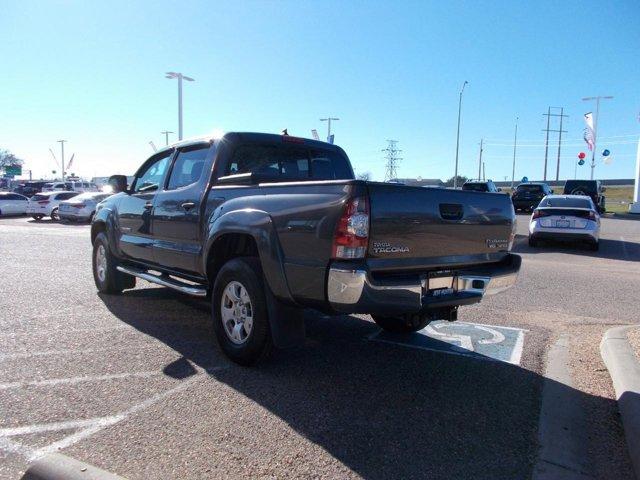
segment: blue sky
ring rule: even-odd
[[[598,147],[611,149],[613,164],[596,167],[599,178],[632,178],[640,123],[640,5],[635,1],[524,2],[518,1],[468,2],[161,2],[0,1],[0,62],[0,147],[14,151],[38,177],[56,168],[48,149],[53,148],[59,158],[59,138],[68,140],[66,154],[75,153],[74,172],[87,176],[132,173],[152,151],[148,141],[163,145],[162,130],[177,130],[177,84],[164,78],[164,71],[181,71],[197,80],[184,86],[185,137],[207,134],[215,129],[276,132],[286,127],[291,134],[308,137],[314,127],[325,137],[326,125],[317,119],[330,115],[341,118],[335,125],[336,142],[347,151],[357,172],[369,171],[380,181],[384,176],[383,149],[388,138],[398,139],[401,152],[400,177],[448,178],[453,175],[458,93],[464,80],[470,81],[464,95],[459,173],[477,176],[478,142],[484,137],[487,178],[510,178],[514,121],[518,115],[520,146],[515,177],[541,178],[546,107],[563,105],[568,116],[560,177],[572,177],[577,152],[587,151],[582,139],[583,114],[595,107],[580,100],[585,96],[612,95],[616,98],[602,103]],[[550,170],[555,171],[556,147],[550,148]],[[588,177],[587,166],[580,168],[578,176]]]

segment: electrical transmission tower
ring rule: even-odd
[[[566,131],[562,130],[563,118],[568,116],[563,113],[564,110],[563,107],[549,107],[547,114],[542,115],[547,117],[547,128],[541,131],[546,132],[545,151],[544,172],[544,176],[543,180],[546,181],[547,177],[547,163],[548,159],[549,137],[549,132],[556,132],[559,134],[558,141],[557,166],[556,167],[556,181],[560,180],[559,179],[560,156],[562,137],[562,133],[566,133]],[[550,118],[553,117],[560,117],[560,126],[559,130],[550,129]],[[551,108],[560,109],[560,114],[551,114]]]
[[[384,181],[386,182],[397,178],[397,174],[398,164],[402,159],[398,155],[402,150],[398,149],[397,146],[398,140],[387,140],[388,144],[386,148],[381,151],[386,153],[385,157],[386,161],[386,168],[385,177]]]

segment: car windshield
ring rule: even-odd
[[[519,185],[517,188],[517,192],[525,192],[538,193],[542,191],[542,186],[540,185]]]
[[[488,187],[487,184],[483,183],[467,183],[462,186],[462,190],[467,190],[484,192],[488,191]]]
[[[548,197],[543,199],[539,206],[542,207],[553,207],[576,208],[583,208],[588,209],[592,208],[591,202],[587,199],[566,197]]]

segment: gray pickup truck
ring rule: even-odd
[[[516,222],[512,203],[507,195],[465,191],[424,188],[356,180],[344,150],[331,144],[284,135],[249,133],[229,133],[218,139],[208,138],[177,143],[156,153],[140,167],[129,187],[124,176],[114,175],[111,183],[118,192],[98,205],[91,227],[94,279],[99,292],[116,294],[135,286],[136,277],[211,301],[214,330],[221,348],[232,360],[248,366],[266,355],[273,345],[284,348],[304,341],[303,308],[311,308],[330,313],[369,313],[382,329],[403,333],[419,330],[433,319],[456,320],[458,307],[479,302],[484,295],[503,291],[515,283],[522,259],[510,253]]]

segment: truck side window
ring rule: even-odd
[[[150,191],[154,191],[158,189],[161,183],[169,164],[169,160],[173,152],[172,151],[168,151],[155,158],[151,163],[147,164],[145,170],[139,173],[135,181],[134,189],[134,193]]]
[[[311,151],[311,177],[316,180],[352,179],[353,175],[349,167],[347,160],[336,152],[332,151]]]
[[[199,181],[202,174],[206,156],[209,150],[208,146],[203,147],[199,146],[185,149],[180,151],[174,163],[169,180],[167,189],[171,190],[190,185]]]

